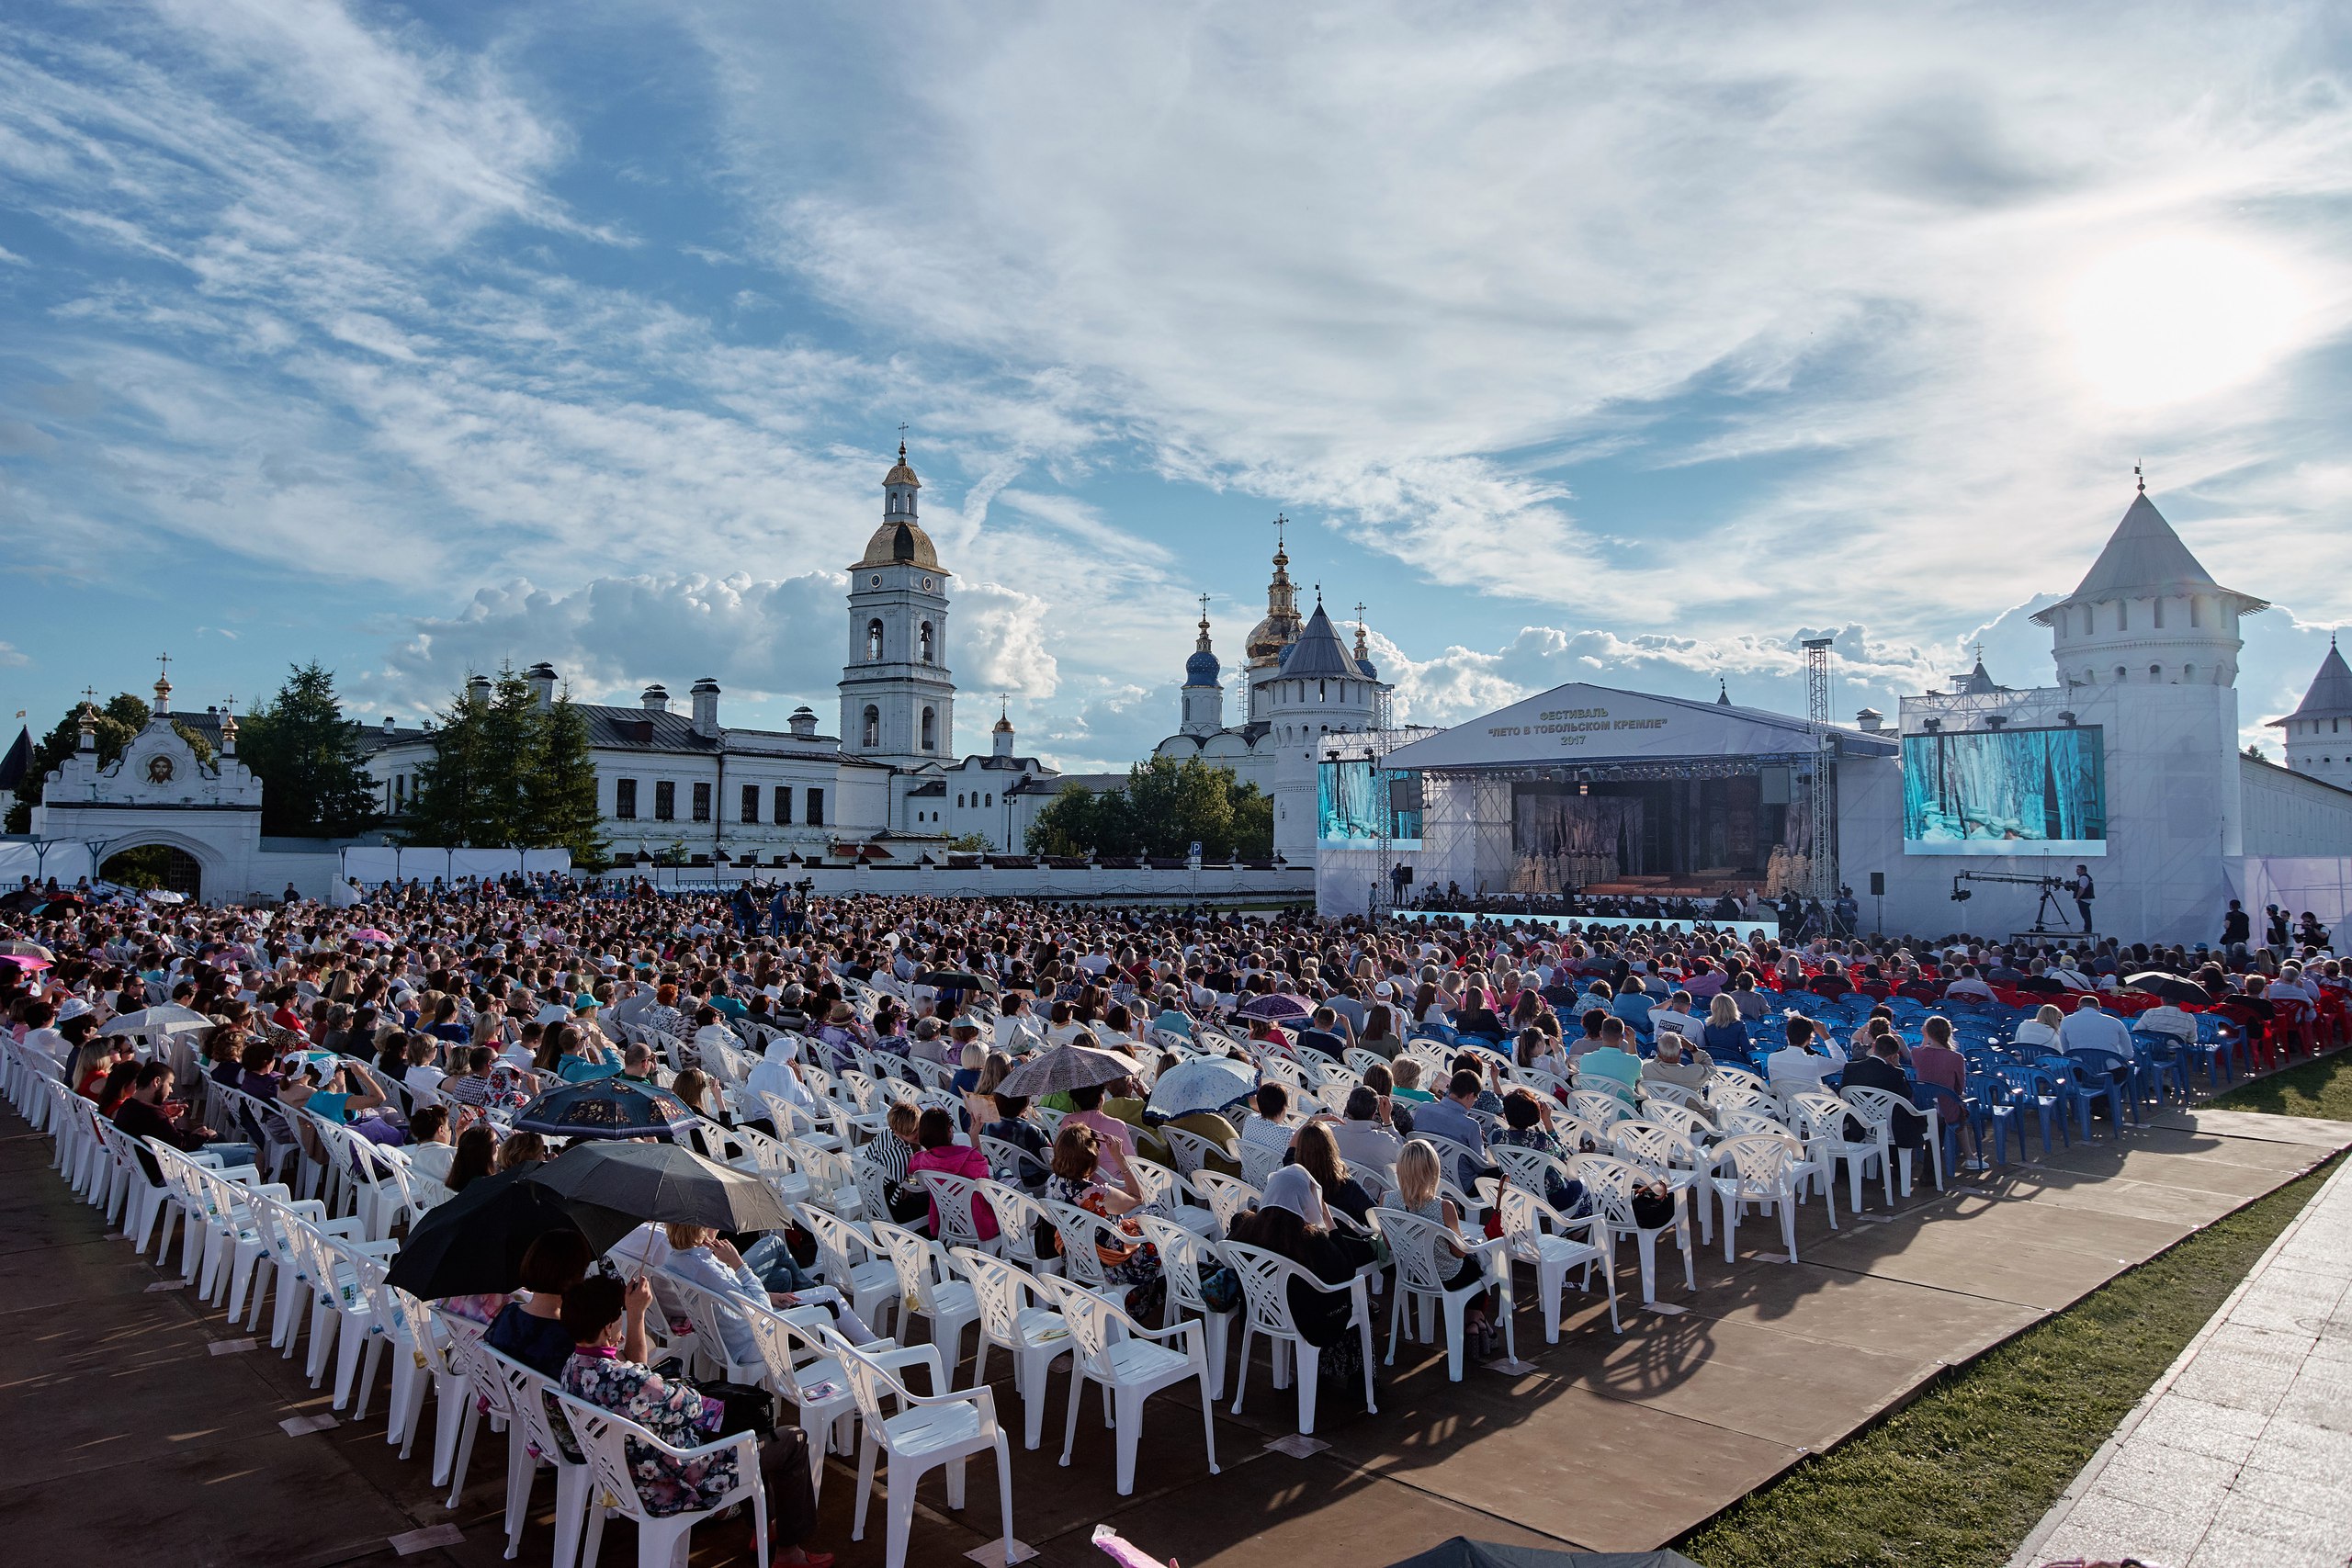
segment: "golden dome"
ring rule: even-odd
[[[900,521],[886,521],[872,536],[860,560],[854,564],[857,569],[898,565],[911,565],[944,573],[931,540],[917,524]]]

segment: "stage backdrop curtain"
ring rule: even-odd
[[[1514,891],[1552,892],[1641,873],[1639,859],[1644,802],[1634,797],[1522,793],[1514,802],[1513,825],[1515,864]]]

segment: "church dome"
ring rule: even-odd
[[[1299,619],[1294,613],[1272,613],[1252,628],[1246,642],[1246,650],[1252,664],[1277,664],[1284,650],[1295,641],[1299,634]]]
[[[1221,665],[1212,651],[1201,650],[1194,653],[1186,660],[1186,684],[1197,686],[1212,685],[1218,682],[1221,673]]]
[[[859,568],[904,564],[942,570],[933,544],[918,524],[900,521],[886,521],[872,536],[860,560],[855,565]]]

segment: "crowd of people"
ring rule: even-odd
[[[1999,997],[2044,999],[2017,1035],[2055,1052],[2115,1046],[2117,997],[2145,1002],[2135,977],[2160,972],[2189,989],[2133,1010],[2133,1027],[2194,1037],[2201,1010],[2257,1028],[2296,1002],[2343,1014],[2352,983],[2325,952],[2251,946],[2198,951],[2115,942],[2034,951],[1967,938],[1747,937],[1702,922],[1690,931],[1567,930],[1464,917],[1405,922],[866,896],[798,900],[775,917],[724,897],[521,883],[390,887],[358,906],[201,907],[114,898],[0,911],[0,1011],[13,1038],[128,1133],[249,1162],[266,1130],[207,1124],[193,1075],[342,1123],[451,1190],[548,1156],[547,1141],[501,1116],[552,1086],[610,1077],[662,1084],[713,1121],[782,1134],[763,1106],[813,1104],[806,1079],[874,1063],[932,1063],[962,1109],[896,1100],[860,1157],[880,1168],[890,1221],[943,1234],[924,1173],[1002,1180],[1102,1218],[1097,1263],[1140,1316],[1155,1314],[1164,1263],[1138,1220],[1166,1207],[1160,1181],[1180,1138],[1200,1139],[1206,1170],[1261,1173],[1261,1196],[1226,1232],[1338,1284],[1380,1259],[1375,1208],[1431,1221],[1452,1237],[1465,1290],[1483,1267],[1459,1202],[1502,1149],[1573,1156],[1565,1099],[1503,1077],[1503,1062],[1561,1083],[1700,1091],[1721,1065],[1740,1065],[1791,1096],[1829,1079],[1912,1098],[1915,1083],[1967,1090],[1950,1021],[1932,1014],[1906,1038],[1882,1007],[1845,1038],[1808,1014],[1848,997],[1954,1007]],[[449,1306],[487,1321],[492,1347],[676,1443],[726,1427],[728,1404],[650,1363],[646,1288],[600,1273],[584,1244],[546,1237],[525,1260],[522,1293]],[[642,1233],[619,1250],[714,1290],[820,1312],[853,1344],[873,1334],[811,1270],[814,1239],[795,1230],[752,1238],[676,1225]],[[1250,1059],[1356,1064],[1343,1102],[1305,1104],[1289,1077],[1264,1074],[1244,1099],[1169,1119],[1150,1110],[1149,1084],[1176,1062],[1169,1040],[1217,1043]],[[1135,1074],[1049,1096],[1041,1103],[1000,1088],[1025,1057],[1073,1043],[1125,1055]],[[802,1545],[815,1519],[806,1450],[788,1427],[762,1458],[786,1563],[827,1561]],[[1344,1296],[1293,1289],[1293,1311],[1344,1390],[1358,1353]],[[648,1463],[648,1481],[675,1489],[680,1508],[731,1490],[736,1478]],[[1585,1213],[1594,1196],[1550,1167],[1542,1198],[1562,1215]],[[184,1008],[187,1032],[107,1032],[119,1016]],[[1666,1224],[1674,1203],[1663,1180],[1630,1194],[1637,1222]],[[1476,1298],[1466,1314],[1473,1344],[1492,1341],[1494,1303]],[[1915,1148],[1944,1103],[1899,1125],[1896,1140]],[[1451,1052],[1447,1072],[1405,1043],[1433,1037]],[[644,1030],[678,1043],[668,1060],[641,1042]]]

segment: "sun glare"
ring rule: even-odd
[[[2134,244],[2102,256],[2075,279],[2066,309],[2079,372],[2108,401],[2124,408],[2182,402],[2225,389],[2261,373],[2290,347],[2305,307],[2304,290],[2288,268],[2253,248],[2209,238],[2170,237]]]

